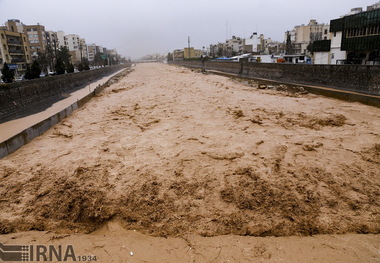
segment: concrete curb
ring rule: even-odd
[[[0,144],[0,159],[14,152],[24,145],[28,143],[37,137],[41,135],[55,125],[59,123],[64,119],[72,114],[72,112],[82,107],[89,101],[97,94],[99,94],[102,90],[108,86],[108,79],[103,85],[99,85],[90,93],[76,102],[72,104],[63,110],[28,128],[24,130],[16,135],[1,143]],[[114,78],[131,68],[127,68],[109,79]]]

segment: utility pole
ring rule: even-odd
[[[188,54],[190,60],[190,36],[188,36]]]

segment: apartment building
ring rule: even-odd
[[[251,38],[244,39],[243,44],[243,53],[264,54],[270,54],[280,52],[280,47],[279,49],[280,43],[278,42],[272,41],[272,39],[270,38],[266,39],[264,35],[262,34],[258,35],[255,31],[250,37]]]
[[[188,48],[184,48],[183,53],[184,51],[183,55],[185,59],[194,58],[199,58],[201,57],[203,53],[202,50],[198,49],[195,49],[192,47]]]
[[[96,44],[89,44],[91,45],[87,45],[87,57],[90,62],[94,61],[95,57],[95,55],[97,52],[96,48]]]
[[[79,35],[73,34],[68,34],[67,36],[66,34],[67,44],[67,48],[68,48],[71,55],[71,63],[74,64],[79,64],[81,61],[80,39]]]
[[[294,27],[294,29],[285,33],[285,41],[287,40],[288,34],[290,34],[290,38],[292,45],[292,54],[308,54],[308,45],[313,42],[320,40],[329,40],[330,38],[329,25],[324,23],[320,24],[315,19],[311,19],[308,25],[303,25],[305,24],[299,25]]]
[[[240,54],[244,53],[243,52],[243,39],[239,37],[234,36],[230,39],[226,40],[225,44],[225,48],[227,55],[228,56],[232,56]]]
[[[59,44],[59,48],[63,47],[67,47],[68,45],[68,41],[66,36],[64,32],[65,31],[58,31],[57,34],[57,36]]]
[[[71,63],[76,64],[77,64],[81,63],[83,57],[88,57],[89,54],[87,46],[85,39],[76,34],[65,34],[64,31],[58,31],[57,33],[56,31],[56,35],[59,45],[58,43],[59,48],[66,47],[67,47],[71,56]]]
[[[172,52],[173,60],[174,61],[183,60],[184,58],[184,50],[182,49],[177,49]]]
[[[38,25],[24,25],[24,31],[26,34],[28,38],[30,48],[32,57],[35,58],[38,56],[38,53],[45,53],[46,49],[46,36],[45,27],[41,25],[37,24]]]
[[[81,62],[83,58],[87,58],[88,56],[88,50],[87,46],[86,41],[84,38],[80,38],[79,41],[79,47],[81,58]]]
[[[247,53],[258,53],[258,48],[261,42],[261,40],[257,33],[255,31],[248,39],[244,39],[244,51],[242,52]]]
[[[4,63],[6,62],[10,68],[16,71],[16,73],[23,74],[26,70],[26,65],[32,62],[31,58],[29,45],[26,34],[18,32],[17,30],[13,31],[8,30],[5,26],[0,29],[0,69],[2,69]],[[16,29],[15,27],[12,29]]]
[[[47,31],[45,32],[46,44],[46,49],[47,53],[52,52],[56,53],[60,46],[58,38],[58,36],[57,32],[53,31]]]
[[[45,57],[47,61],[49,69],[47,70],[51,71],[54,71],[56,60],[56,55],[59,49],[59,42],[57,32],[53,31],[47,31],[45,32],[46,40],[46,46]]]
[[[38,53],[45,53],[46,47],[46,36],[45,27],[42,25],[36,24],[38,25],[26,25],[20,22],[20,20],[14,19],[9,19],[5,24],[6,27],[9,31],[21,33],[25,33],[27,37],[27,39],[29,43],[30,51],[32,58],[36,58],[38,55]]]
[[[24,25],[20,20],[16,19],[9,19],[6,23],[5,21],[5,26],[7,30],[14,32],[24,33]]]

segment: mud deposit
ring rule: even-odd
[[[378,108],[306,94],[289,93],[285,91],[257,89],[257,85],[241,83],[221,76],[203,74],[182,68],[159,64],[141,64],[131,73],[106,89],[101,94],[61,123],[16,152],[0,161],[0,233],[4,234],[32,230],[52,230],[58,233],[88,233],[101,228],[108,222],[117,221],[124,230],[135,230],[151,236],[168,237],[182,237],[189,234],[210,237],[225,235],[254,236],[280,236],[357,233],[362,234],[378,234],[380,229],[380,112]]]

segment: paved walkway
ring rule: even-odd
[[[5,122],[0,124],[0,143],[5,141],[21,132],[26,129],[61,111],[87,95],[93,91],[98,85],[102,85],[112,77],[120,72],[125,69],[123,69],[111,75],[102,78],[97,81],[91,83],[83,88],[72,93],[70,93],[68,97],[53,104],[45,110],[35,114],[30,115],[26,117],[16,119],[11,121]]]

